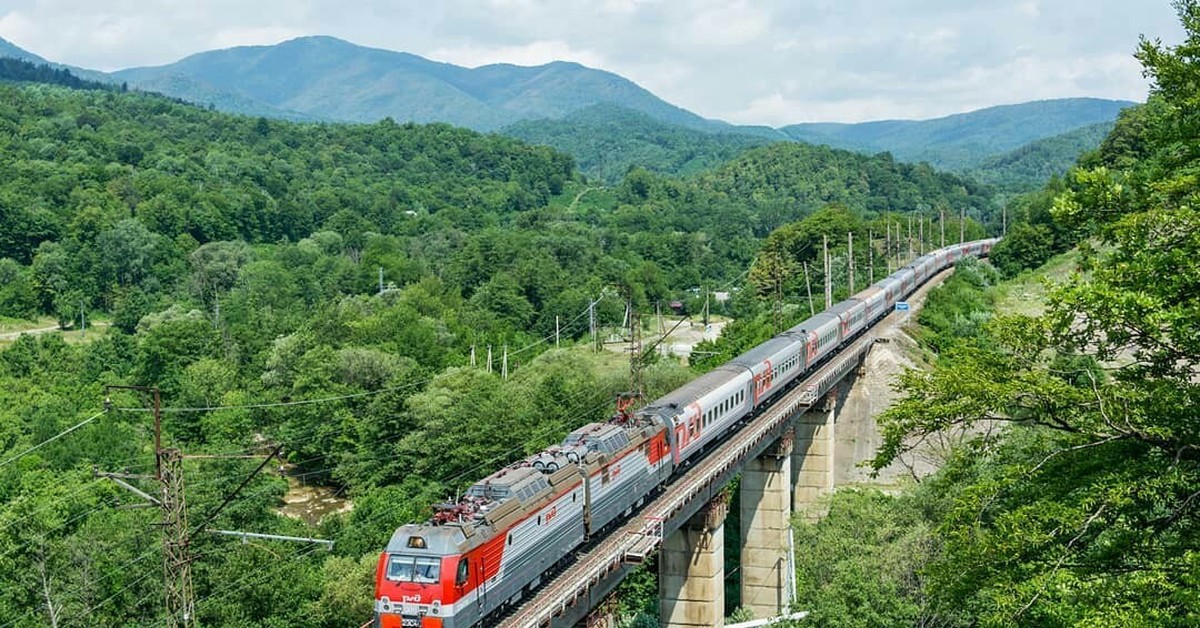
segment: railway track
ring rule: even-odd
[[[630,520],[588,549],[525,601],[506,613],[498,625],[504,628],[527,628],[573,624],[616,584],[623,572],[658,549],[666,535],[672,533],[689,517],[712,498],[741,467],[744,462],[759,454],[784,431],[794,418],[810,407],[847,373],[855,368],[874,342],[876,336],[869,331],[838,353],[834,358],[790,390],[687,472],[666,486],[662,493]]]

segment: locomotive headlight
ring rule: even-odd
[[[436,600],[431,603],[430,610],[431,615],[439,615],[441,610],[441,602]]]
[[[380,602],[382,606],[384,612],[391,612],[392,609],[390,599],[386,596],[380,597]]]

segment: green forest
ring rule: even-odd
[[[834,254],[845,256],[844,224],[820,216],[849,217],[864,238],[918,220],[930,247],[937,208],[966,209],[974,234],[999,217],[988,190],[967,180],[889,159],[788,143],[762,147],[686,179],[635,167],[613,185],[588,179],[563,152],[443,125],[294,123],[220,113],[150,94],[97,86],[23,68],[0,88],[0,416],[0,626],[155,624],[164,617],[159,511],[102,473],[117,473],[138,490],[155,491],[152,399],[146,394],[107,386],[157,387],[161,395],[163,443],[193,457],[183,461],[198,622],[223,626],[358,625],[370,617],[373,562],[391,531],[495,468],[558,440],[573,427],[611,415],[615,394],[629,388],[627,356],[589,351],[587,305],[594,302],[602,334],[619,336],[627,298],[645,315],[674,299],[698,314],[705,290],[733,290],[734,300],[712,311],[754,318],[766,310],[747,274],[767,236],[809,216],[835,241]],[[305,519],[279,516],[289,487],[317,487],[350,511]],[[681,384],[697,371],[664,359],[648,368],[645,391],[652,397]],[[241,541],[207,532],[216,529],[331,539],[334,547]],[[280,455],[261,474],[251,473],[277,447]],[[15,332],[49,325],[65,331],[19,335]],[[872,255],[879,274],[886,265],[881,245]],[[868,281],[865,247],[857,281]]]
[[[1177,48],[1142,40],[1137,54],[1154,86],[1148,104],[1124,111],[1099,148],[1039,190],[1000,202],[993,187],[930,167],[799,143],[710,147],[687,166],[649,146],[673,140],[647,128],[644,163],[585,167],[560,150],[444,125],[304,123],[225,114],[159,96],[71,80],[71,75],[8,64],[0,99],[0,626],[155,625],[164,622],[159,511],[111,478],[154,492],[153,398],[130,387],[155,387],[161,395],[164,444],[182,450],[198,624],[243,627],[360,625],[371,617],[374,561],[392,531],[495,468],[561,439],[573,427],[611,415],[615,395],[630,388],[628,355],[591,349],[587,308],[594,303],[600,336],[621,338],[627,304],[646,318],[673,300],[696,319],[713,290],[733,295],[711,312],[733,318],[719,340],[700,344],[692,364],[646,357],[646,395],[653,399],[818,309],[805,292],[824,281],[817,248],[829,238],[835,297],[879,277],[900,260],[940,243],[1008,232],[987,263],[964,262],[916,318],[929,368],[902,378],[903,399],[881,419],[887,443],[871,464],[882,469],[923,436],[953,431],[963,444],[938,473],[894,494],[865,489],[834,493],[824,522],[796,526],[797,565],[801,609],[819,626],[1185,626],[1199,622],[1197,524],[1200,276],[1196,83],[1200,81],[1200,2],[1178,3],[1188,38]],[[1051,259],[1072,263],[1070,279],[1047,287],[1041,308],[1015,310],[1005,291]],[[285,493],[317,489],[333,505],[324,516],[283,516]],[[330,539],[334,546],[239,540],[211,529]],[[631,616],[646,608],[654,587],[641,575],[624,588]]]
[[[910,371],[900,382],[904,397],[880,419],[886,442],[871,464],[881,470],[931,434],[952,434],[961,442],[938,473],[895,495],[868,489],[836,492],[826,521],[798,525],[796,541],[820,549],[797,555],[802,602],[817,626],[1193,626],[1200,622],[1200,511],[1200,434],[1197,430],[1200,293],[1200,225],[1197,214],[1197,82],[1200,78],[1200,3],[1188,0],[1176,3],[1187,37],[1177,47],[1144,38],[1135,53],[1153,84],[1148,104],[1124,112],[1097,152],[1083,157],[1069,176],[1019,203],[1022,221],[997,248],[992,261],[1017,283],[1003,282],[996,272],[973,264],[960,267],[952,280],[935,290],[919,316],[921,340],[932,358],[931,370]],[[1027,289],[1039,280],[1025,271],[1069,247],[1075,251],[1051,262],[1066,271],[1043,286],[1032,304]]]

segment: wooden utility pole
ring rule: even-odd
[[[832,304],[832,288],[830,270],[830,260],[828,248],[828,236],[823,236],[823,250],[824,268],[825,290],[825,310],[831,309]]]

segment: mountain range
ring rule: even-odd
[[[776,129],[764,126],[740,126],[705,118],[667,102],[618,74],[561,61],[531,67],[499,64],[468,68],[431,60],[413,54],[365,47],[328,36],[309,36],[266,46],[246,46],[197,53],[169,65],[133,68],[107,73],[53,64],[0,38],[0,54],[68,68],[86,79],[117,82],[235,113],[296,120],[372,122],[388,117],[400,122],[442,122],[483,131],[498,131],[563,149],[573,154],[585,170],[609,179],[622,174],[629,157],[612,152],[632,149],[659,161],[667,171],[685,173],[743,148],[769,141],[801,141],[868,153],[888,152],[903,161],[924,161],[941,168],[968,172],[1030,143],[1096,124],[1111,123],[1120,110],[1135,103],[1085,97],[999,106],[931,120],[891,120],[855,124],[823,123],[796,124]],[[663,153],[682,146],[683,156]]]

